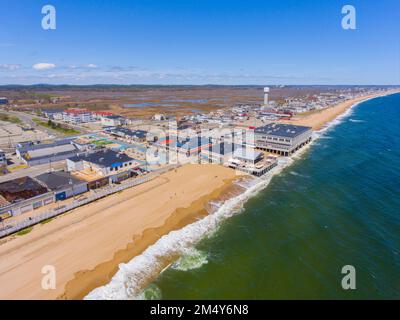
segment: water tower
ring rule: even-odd
[[[268,101],[269,91],[269,87],[264,87],[264,106],[268,106]]]

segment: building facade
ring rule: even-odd
[[[312,127],[275,123],[270,124],[256,128],[254,132],[256,147],[264,150],[284,156],[289,156],[291,155],[306,144],[310,142],[312,138]]]
[[[63,112],[63,121],[77,124],[82,123],[92,122],[93,120],[92,112],[86,109],[72,108],[68,109]]]

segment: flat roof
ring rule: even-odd
[[[195,137],[188,140],[185,140],[181,142],[178,142],[178,147],[180,148],[189,150],[198,148],[199,147],[206,145],[210,143],[210,140],[204,137],[198,138],[200,137]]]
[[[31,198],[48,192],[47,188],[42,185],[30,177],[29,176],[18,178],[0,183],[0,193],[7,201],[11,202],[15,202]]]
[[[128,136],[140,138],[145,138],[148,132],[143,130],[132,130],[125,128],[117,128],[111,131],[113,132],[110,133],[121,133]]]
[[[234,158],[249,160],[250,161],[254,161],[261,157],[262,157],[263,153],[261,152],[259,152],[252,148],[246,148],[240,147],[234,151]]]
[[[68,160],[75,162],[84,161],[88,162],[93,163],[101,167],[112,167],[120,164],[126,162],[132,161],[136,160],[132,158],[123,153],[119,153],[114,151],[110,149],[103,149],[103,150],[88,154],[84,154],[70,158]]]
[[[24,153],[33,150],[43,149],[48,148],[52,148],[57,146],[71,144],[72,137],[67,139],[57,140],[52,143],[42,144],[44,143],[35,144],[31,144],[30,145],[31,141],[20,142],[21,147],[17,148],[20,152],[20,153]]]
[[[311,127],[301,126],[288,124],[272,123],[267,125],[266,125],[255,129],[255,133],[261,134],[272,135],[276,136],[293,138],[309,130],[311,130]]]
[[[70,144],[65,144],[67,145],[60,145],[52,147],[44,148],[36,150],[31,150],[27,152],[27,157],[24,156],[27,160],[45,157],[48,156],[56,155],[77,151],[77,149],[74,145]]]
[[[212,146],[211,151],[211,152],[216,153],[222,155],[230,154],[236,150],[239,146],[236,144],[234,144],[226,142],[223,142]]]
[[[39,175],[35,177],[38,181],[39,180],[45,184],[50,190],[54,191],[64,189],[67,187],[71,187],[73,185],[78,185],[84,183],[84,182],[72,176],[69,172],[61,171],[57,171],[55,172],[50,172]]]

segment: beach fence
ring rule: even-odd
[[[164,173],[176,169],[180,165],[170,165],[170,166],[158,169],[150,173],[135,179],[131,181],[127,181],[119,185],[111,185],[101,189],[96,190],[93,194],[79,199],[75,199],[70,203],[65,204],[36,216],[28,218],[18,222],[13,225],[0,226],[2,228],[0,231],[0,238],[4,237],[39,223],[43,222],[59,215],[107,196],[144,183],[154,179]],[[7,223],[6,219],[3,223]]]

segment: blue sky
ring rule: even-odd
[[[116,1],[96,0],[64,1],[54,0],[43,1],[31,0],[0,0],[0,84],[33,84],[37,83],[74,84],[266,84],[400,84],[400,0],[350,0],[346,1],[326,0],[265,0],[261,1],[243,0],[122,0]],[[353,5],[357,11],[357,30],[343,30],[341,26],[341,8],[347,4]],[[57,30],[43,30],[41,26],[42,15],[41,10],[46,3],[56,7]]]

